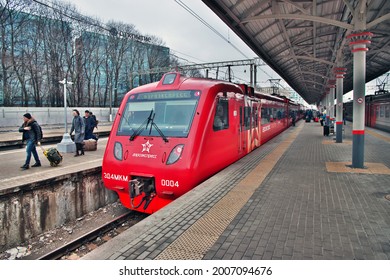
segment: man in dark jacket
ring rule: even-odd
[[[89,117],[91,117],[93,119],[94,123],[94,128],[97,128],[98,124],[98,122],[96,117],[90,110],[89,113]]]
[[[26,152],[27,154],[25,164],[21,166],[22,170],[30,169],[29,168],[31,157],[31,153],[35,160],[35,164],[30,167],[40,167],[41,163],[38,154],[36,150],[36,145],[40,145],[40,141],[42,137],[41,131],[39,126],[36,120],[32,117],[30,113],[27,113],[23,115],[24,124],[19,128],[19,132],[23,133],[23,136],[27,142],[26,147]]]
[[[94,118],[90,116],[90,113],[88,109],[87,111],[86,109],[84,118],[85,128],[85,135],[84,140],[87,140],[92,139],[97,140],[97,139],[93,133],[93,131],[96,125],[95,120]]]

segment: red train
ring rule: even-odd
[[[384,94],[371,95],[365,96],[365,126],[371,127],[385,131],[390,132],[390,93],[382,93]],[[345,112],[345,117],[347,121],[352,121],[353,117],[353,101],[344,104]]]
[[[188,78],[176,73],[167,73],[162,77],[161,81],[135,88],[126,95],[118,111],[104,155],[102,171],[103,180],[106,187],[117,192],[122,204],[126,207],[142,212],[153,213],[190,190],[209,177],[241,158],[291,125],[293,116],[297,121],[301,116],[299,105],[292,103],[288,99],[255,93],[251,87],[210,79]]]

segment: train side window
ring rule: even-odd
[[[227,129],[229,128],[228,108],[228,100],[220,99],[217,104],[214,118],[213,127],[214,131],[217,131]]]
[[[240,106],[240,129],[243,125],[243,107]]]
[[[249,130],[251,125],[251,107],[244,107],[244,120],[245,130]]]
[[[390,118],[390,105],[386,105],[385,108],[385,118]]]
[[[264,125],[269,123],[270,121],[270,116],[268,108],[264,107],[262,108],[261,109],[261,124]]]
[[[256,102],[253,108],[253,117],[252,115],[253,119],[254,127],[258,127],[258,109],[257,104]]]

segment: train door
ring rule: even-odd
[[[260,146],[260,131],[259,126],[260,128],[259,121],[260,102],[255,101],[257,102],[253,102],[253,111],[252,109],[253,117],[253,129],[254,131],[253,136],[254,146],[253,148]]]
[[[238,135],[239,147],[240,151],[239,153],[241,156],[246,149],[247,149],[248,143],[247,135],[246,122],[245,115],[246,117],[246,112],[247,108],[244,103],[240,102],[239,107],[239,119],[240,117],[239,126],[239,131]]]
[[[243,131],[242,126],[243,128],[243,108],[241,104],[236,103],[239,108],[239,114],[238,131],[238,154],[241,155],[243,151],[243,137],[242,135]]]
[[[371,102],[366,102],[365,105],[366,105],[365,116],[365,125],[370,127],[374,127],[375,123],[374,124],[375,119],[370,117],[374,115],[375,115],[375,108]]]

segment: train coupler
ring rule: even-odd
[[[145,211],[147,207],[148,207],[155,195],[155,190],[153,180],[149,179],[140,179],[136,178],[129,181],[129,189],[131,201],[131,205],[133,209],[137,209],[138,208],[145,202],[144,207],[143,207]],[[138,205],[134,205],[134,201],[135,197],[142,195],[143,193],[144,195]]]
[[[144,184],[137,180],[138,179],[132,179],[134,180],[130,180],[129,184],[130,190],[130,196],[133,200],[136,196],[139,196],[143,191]]]

